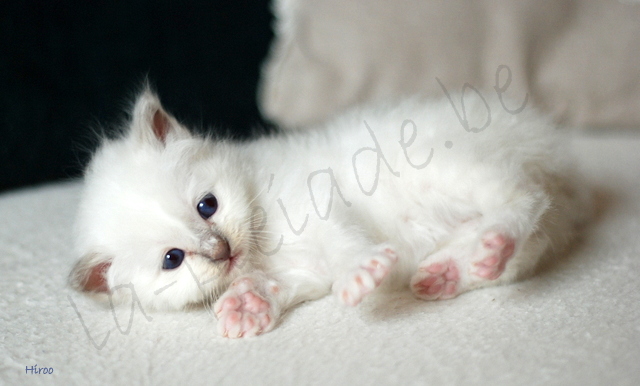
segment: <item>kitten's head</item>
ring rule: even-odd
[[[71,272],[70,283],[76,289],[106,298],[118,299],[137,297],[143,306],[158,309],[177,309],[214,298],[249,262],[253,246],[250,203],[253,193],[245,178],[244,166],[230,143],[209,140],[193,135],[163,110],[157,97],[147,90],[138,99],[133,109],[132,118],[123,136],[118,139],[105,141],[94,155],[87,169],[77,224],[77,247],[82,257]]]

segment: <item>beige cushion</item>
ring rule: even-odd
[[[419,92],[434,96],[444,96],[443,86],[449,93],[460,92],[466,82],[484,93],[495,93],[497,72],[500,76],[497,87],[510,99],[508,109],[516,110],[526,101],[554,115],[560,123],[576,126],[640,127],[640,1],[593,0],[535,1],[480,0],[472,2],[464,0],[431,1],[405,0],[275,0],[276,36],[270,55],[264,65],[259,99],[264,116],[283,126],[296,127],[319,121],[354,104]],[[509,73],[512,82],[507,86]]]

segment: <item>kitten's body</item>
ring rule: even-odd
[[[479,98],[466,98],[467,122],[480,126],[491,119],[485,130],[466,131],[448,101],[434,102],[415,98],[391,105],[354,110],[324,125],[304,132],[260,138],[248,143],[208,142],[193,136],[163,112],[155,96],[145,92],[136,105],[130,133],[122,139],[105,143],[95,156],[90,167],[79,220],[79,248],[84,257],[72,274],[72,281],[79,288],[94,292],[119,294],[116,286],[131,283],[141,303],[159,308],[178,308],[222,295],[215,306],[220,332],[233,337],[254,335],[272,328],[283,311],[302,301],[319,298],[333,291],[343,303],[354,305],[379,285],[409,285],[416,296],[429,300],[450,298],[470,289],[509,282],[531,271],[550,246],[557,250],[566,244],[583,209],[559,156],[557,135],[550,123],[527,110],[512,116],[497,103],[487,106]],[[199,200],[210,191],[219,199],[219,209],[206,220],[194,210]],[[162,270],[162,256],[173,247],[186,251],[185,263],[172,270]],[[227,240],[231,253],[220,258],[220,238]]]

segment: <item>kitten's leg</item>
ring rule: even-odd
[[[514,281],[519,275],[532,269],[537,263],[548,244],[548,237],[539,229],[536,233],[536,228],[549,204],[546,195],[524,191],[516,199],[509,200],[501,204],[495,212],[483,213],[481,217],[462,224],[445,246],[426,258],[419,266],[418,271],[411,280],[410,285],[413,292],[417,297],[427,300],[448,299],[472,289]]]
[[[359,266],[334,283],[332,289],[340,301],[346,305],[353,306],[359,304],[364,297],[378,287],[391,270],[398,258],[395,251],[390,245],[384,244],[374,247],[369,255],[362,260]]]

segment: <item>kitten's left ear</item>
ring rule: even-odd
[[[132,112],[131,133],[135,138],[144,142],[165,145],[170,140],[189,137],[188,131],[181,126],[176,119],[164,110],[157,96],[147,87],[138,97]]]
[[[79,260],[73,268],[69,276],[68,280],[71,287],[81,292],[102,293],[109,293],[109,288],[106,275],[111,266],[112,259],[98,254],[88,254]]]

